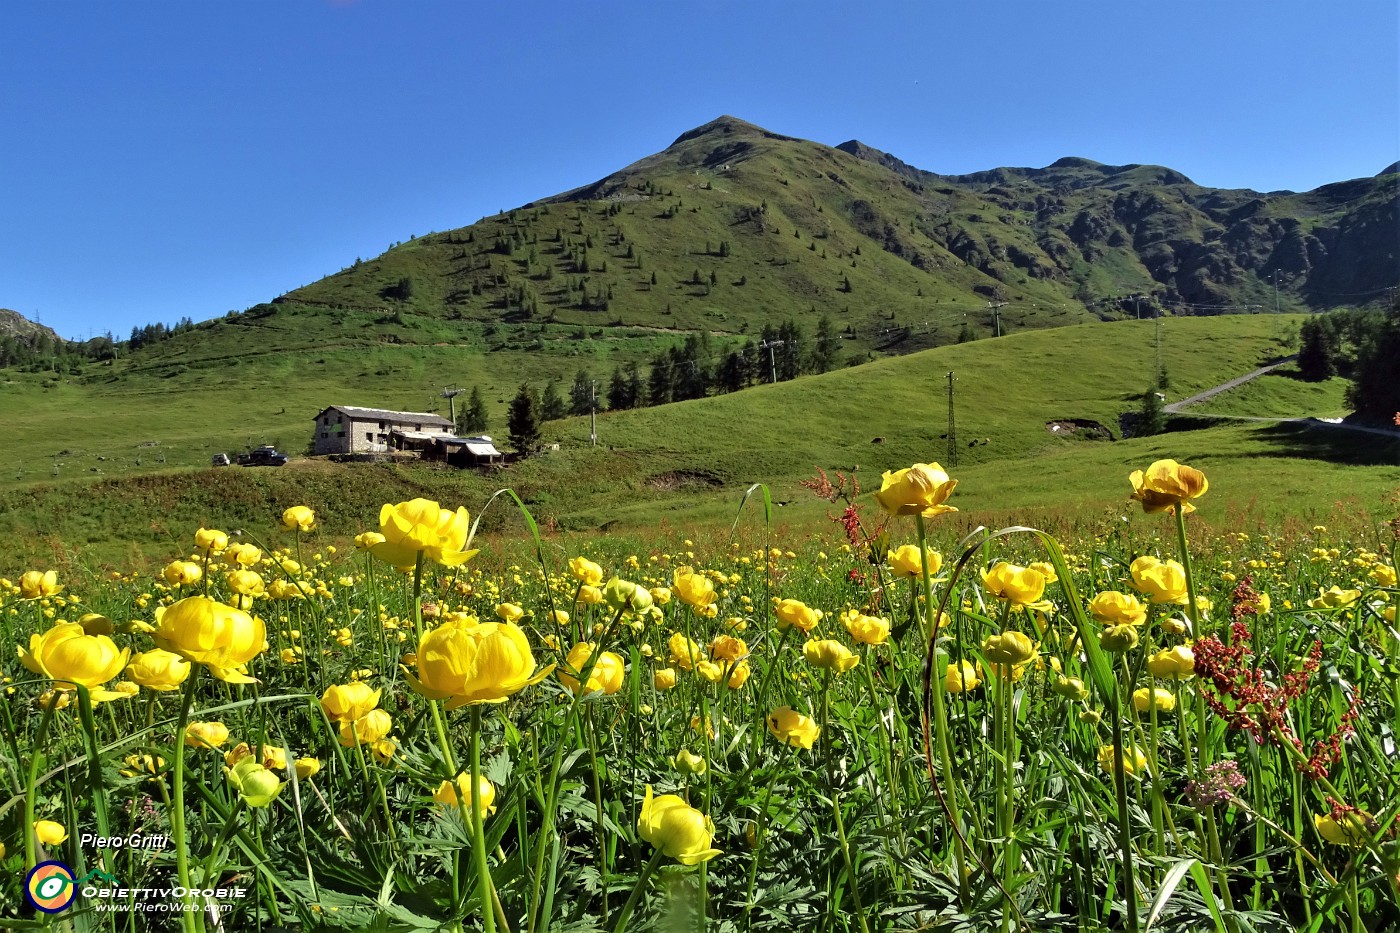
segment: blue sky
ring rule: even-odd
[[[666,146],[680,133],[726,112],[786,134],[833,144],[855,137],[933,172],[960,173],[1007,165],[1043,166],[1065,155],[1168,165],[1209,186],[1299,190],[1377,172],[1400,157],[1400,14],[1391,0],[1185,0],[1170,4],[1091,0],[890,3],[778,2],[429,2],[425,0],[288,0],[249,2],[11,0],[0,11],[0,305],[36,317],[72,339],[188,316],[198,321],[265,301],[414,235],[468,224],[489,213],[586,183]]]

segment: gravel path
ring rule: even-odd
[[[1170,413],[1179,413],[1181,409],[1210,399],[1221,393],[1241,385],[1297,359],[1295,354],[1187,398],[1164,406],[1164,410]]]

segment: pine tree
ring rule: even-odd
[[[628,393],[628,408],[635,408],[640,407],[645,403],[644,388],[638,365],[634,362],[629,364],[627,371]]]
[[[487,416],[484,402],[479,387],[474,386],[468,403],[458,415],[456,429],[460,436],[474,436],[484,433],[487,429]]]
[[[674,383],[674,369],[670,356],[664,352],[653,358],[648,383],[647,400],[649,405],[655,406],[669,403],[673,399]]]
[[[1304,321],[1300,330],[1300,348],[1298,356],[1298,368],[1304,379],[1311,381],[1322,381],[1336,374],[1336,358],[1338,349],[1334,341],[1334,337],[1322,319],[1315,317],[1311,317]]]
[[[510,405],[508,419],[509,440],[512,447],[521,455],[528,455],[538,447],[541,436],[537,402],[534,393],[528,383],[523,383]]]
[[[580,369],[576,374],[570,390],[570,396],[569,413],[576,416],[587,415],[592,411],[592,377],[586,369]]]
[[[610,380],[608,394],[608,405],[610,410],[617,411],[624,410],[630,407],[628,396],[628,382],[620,366],[615,368]]]
[[[1134,431],[1134,436],[1150,436],[1163,433],[1166,428],[1167,420],[1162,398],[1155,385],[1142,394],[1142,403],[1137,424]]]
[[[559,420],[565,416],[567,412],[562,398],[559,392],[557,380],[551,380],[546,386],[540,402],[539,416],[541,421]]]
[[[834,333],[832,321],[828,316],[823,315],[818,324],[810,364],[811,370],[816,373],[824,373],[836,368],[839,355],[839,337]]]

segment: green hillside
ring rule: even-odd
[[[769,483],[782,521],[807,521],[827,508],[797,485],[818,468],[855,472],[867,492],[878,484],[880,471],[931,459],[948,462],[946,373],[955,372],[960,523],[1006,520],[1020,510],[1064,509],[1098,514],[1121,504],[1127,470],[1164,455],[1210,466],[1214,509],[1253,508],[1266,517],[1302,502],[1323,511],[1342,499],[1372,510],[1400,478],[1400,446],[1372,436],[1297,425],[1222,426],[1150,438],[1113,441],[1055,435],[1046,424],[1063,418],[1100,422],[1118,438],[1117,416],[1133,409],[1155,362],[1154,327],[1148,322],[1120,322],[1033,332],[938,349],[721,397],[600,416],[598,448],[588,447],[586,418],[561,421],[552,436],[561,449],[489,474],[428,466],[342,465],[307,460],[280,469],[156,470],[144,477],[30,484],[0,494],[0,529],[16,562],[78,547],[91,560],[118,560],[146,550],[168,555],[192,526],[211,523],[273,535],[274,518],[288,505],[303,503],[316,507],[328,536],[350,536],[372,523],[381,502],[425,494],[475,509],[495,489],[508,485],[522,494],[546,528],[589,533],[671,525],[712,526],[729,522],[742,492],[752,481]],[[1164,320],[1162,355],[1171,377],[1170,398],[1186,397],[1283,354],[1297,317],[1234,316]],[[235,387],[151,400],[151,411],[192,412],[199,397],[234,412],[268,394],[266,389],[245,393]],[[487,529],[519,529],[518,519],[502,508],[487,519]],[[167,419],[171,430],[190,430],[191,417]],[[152,428],[151,414],[132,413],[133,422]]]

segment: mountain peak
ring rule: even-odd
[[[1400,161],[1393,163],[1381,171],[1376,177],[1379,177],[1387,175],[1400,173]]]
[[[26,342],[31,342],[37,338],[46,338],[56,341],[61,341],[59,335],[49,327],[30,320],[18,312],[0,307],[0,336],[7,336],[16,337]]]
[[[835,148],[865,161],[880,165],[905,177],[913,179],[929,174],[907,163],[893,155],[854,139],[838,144]]]
[[[794,138],[770,132],[761,127],[730,115],[722,115],[715,119],[681,134],[671,145],[674,146],[691,140],[708,137],[756,136],[779,140],[790,140]]]

